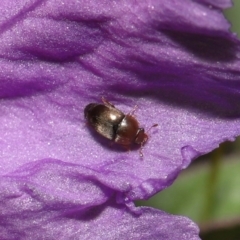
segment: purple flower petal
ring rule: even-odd
[[[51,206],[57,216],[62,208],[73,209],[83,206],[103,205],[114,193],[119,203],[129,203],[133,200],[147,198],[171,184],[181,170],[187,166],[194,158],[215,148],[223,141],[232,140],[240,134],[240,110],[239,106],[240,94],[239,41],[228,31],[229,25],[220,10],[230,5],[230,0],[206,1],[131,1],[110,2],[106,1],[60,1],[44,1],[20,0],[17,4],[12,0],[3,0],[0,5],[0,29],[1,33],[0,60],[1,99],[0,112],[1,177],[3,202],[9,200],[6,216],[13,210],[17,214],[21,214],[17,201],[22,198],[27,204],[20,206],[28,212],[31,208],[29,204],[33,201],[33,208],[40,206],[31,216],[38,218]],[[130,154],[117,146],[109,147],[109,142],[96,134],[85,125],[83,110],[87,103],[100,101],[102,95],[127,114],[137,103],[139,110],[135,113],[141,125],[147,129],[155,123],[159,124],[158,128],[151,129],[149,133],[150,138],[143,151],[144,159],[140,158],[138,149],[133,148]],[[61,167],[57,169],[49,186],[47,181],[52,173],[53,162],[48,158],[61,159]],[[90,191],[83,195],[79,195],[78,189],[82,187]],[[28,168],[32,169],[28,175],[24,175]],[[31,162],[37,160],[37,164],[32,167]],[[79,178],[86,184],[81,186]],[[16,224],[22,222],[16,217]]]
[[[172,216],[158,210],[154,210],[150,208],[129,208],[122,204],[116,204],[114,199],[113,190],[108,189],[92,178],[91,177],[91,170],[64,163],[56,160],[47,159],[44,161],[29,164],[19,170],[13,174],[7,176],[1,177],[0,184],[0,210],[1,214],[0,221],[0,227],[1,239],[92,239],[187,239],[198,239],[198,227],[185,217]]]
[[[108,186],[127,195],[128,199],[147,198],[172,183],[181,169],[187,166],[192,159],[217,147],[220,142],[231,140],[240,133],[239,107],[236,103],[240,100],[239,43],[228,31],[229,25],[218,8],[227,6],[231,1],[216,1],[212,9],[205,3],[190,1],[172,2],[166,1],[126,2],[122,1],[117,4],[107,1],[79,2],[67,0],[60,3],[55,1],[20,1],[17,5],[12,1],[4,1],[0,6],[2,31],[1,40],[1,108],[1,173],[11,172],[27,162],[51,157],[90,168],[96,172],[95,177]],[[136,114],[141,125],[148,129],[153,123],[158,123],[159,127],[150,131],[150,138],[144,149],[144,159],[139,158],[138,150],[134,149],[129,153],[116,146],[110,147],[107,141],[87,128],[83,115],[83,108],[90,102],[100,102],[100,96],[104,96],[127,114],[137,104],[139,108]]]

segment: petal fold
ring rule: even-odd
[[[115,198],[116,194],[112,190],[100,184],[91,174],[91,170],[78,167],[61,161],[50,159],[30,163],[13,173],[1,177],[0,182],[0,210],[1,214],[0,219],[0,230],[2,239],[33,239],[35,238],[60,239],[157,239],[161,238],[168,239],[198,239],[198,229],[196,225],[188,219],[184,217],[172,216],[163,212],[146,207],[138,208],[133,206],[129,207],[124,204],[117,204]]]

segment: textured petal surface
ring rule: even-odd
[[[229,6],[230,1],[215,1],[211,8],[212,1],[146,1],[121,1],[117,3],[106,1],[63,1],[21,1],[17,4],[13,1],[1,1],[1,47],[0,71],[1,87],[0,124],[1,163],[0,170],[2,174],[16,170],[20,166],[33,160],[38,160],[51,157],[90,168],[96,172],[96,178],[102,181],[108,186],[126,194],[129,199],[146,198],[169,185],[175,178],[181,169],[187,166],[192,159],[217,147],[220,142],[231,140],[240,133],[240,108],[238,103],[240,99],[239,41],[228,32],[229,25],[224,18],[219,8]],[[107,141],[90,130],[85,124],[83,109],[90,102],[99,102],[102,95],[127,114],[137,103],[138,107],[136,116],[142,126],[147,128],[158,122],[159,127],[151,130],[149,140],[144,149],[144,158],[140,159],[138,149],[134,149],[129,153],[117,146],[110,147]],[[102,178],[99,174],[107,176]]]
[[[151,239],[162,237],[166,239],[194,239],[197,230],[189,221],[183,218],[174,217],[149,209],[143,209],[142,217],[133,220],[132,213],[121,209],[121,202],[131,203],[131,200],[147,198],[171,184],[181,170],[187,166],[194,158],[210,151],[226,140],[233,140],[240,132],[240,78],[239,41],[228,32],[229,25],[222,15],[221,9],[230,5],[230,1],[217,0],[192,1],[188,0],[178,1],[157,0],[112,2],[106,1],[58,1],[26,0],[16,1],[2,0],[0,4],[0,27],[1,37],[0,56],[0,134],[0,155],[2,226],[7,228],[13,239],[30,233],[41,236],[46,228],[50,236],[69,237],[90,229],[94,235],[96,222],[107,221],[109,234],[118,234],[112,232],[116,223],[117,216],[124,216],[125,226],[119,225],[119,236],[124,236],[122,230],[129,233],[126,228],[132,226],[137,227],[145,225]],[[86,126],[83,114],[84,106],[90,102],[99,102],[102,95],[127,114],[137,103],[138,107],[136,116],[142,126],[147,129],[155,123],[159,124],[158,128],[151,129],[148,142],[143,150],[144,158],[140,159],[138,147],[129,152],[117,146],[110,146],[108,141],[99,136]],[[77,221],[79,216],[71,217],[79,211],[80,220],[87,208],[94,210],[93,206],[98,207],[97,217],[90,221]],[[108,199],[114,195],[120,205],[110,204]],[[64,235],[59,225],[67,226]],[[131,234],[133,239],[139,239],[136,232]],[[180,226],[174,237],[175,232],[170,229]],[[116,219],[109,220],[111,215],[116,215]]]
[[[239,52],[240,42],[228,31],[229,25],[222,14],[221,9],[230,6],[230,0],[174,1],[163,0],[131,1],[86,1],[64,0],[60,1],[48,0],[18,0],[2,0],[0,4],[0,101],[0,159],[1,235],[8,239],[25,239],[40,238],[49,234],[49,238],[72,239],[85,235],[87,239],[110,239],[114,236],[119,239],[198,239],[196,226],[185,218],[170,216],[164,213],[146,208],[139,210],[127,208],[125,204],[132,205],[132,200],[147,198],[171,184],[181,170],[187,166],[194,158],[210,151],[226,140],[233,140],[240,132],[240,67]],[[90,102],[99,102],[103,95],[125,113],[130,112],[137,103],[136,116],[142,126],[147,129],[157,122],[159,126],[150,130],[149,139],[143,151],[144,157],[140,158],[138,148],[133,147],[130,153],[118,146],[110,146],[108,141],[104,139],[86,126],[83,114],[84,107]]]
[[[198,239],[198,227],[185,217],[173,216],[160,211],[149,208],[137,208],[131,207],[131,210],[123,204],[116,204],[112,189],[108,189],[91,178],[91,171],[55,160],[47,159],[44,162],[40,161],[23,167],[13,174],[5,176],[0,178],[0,227],[1,239],[92,239],[167,239],[171,240],[174,239],[192,240]]]

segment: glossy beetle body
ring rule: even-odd
[[[139,128],[138,122],[132,114],[128,114],[126,115],[105,99],[103,97],[102,99],[103,104],[93,103],[88,104],[85,108],[84,113],[85,117],[90,125],[100,134],[106,138],[126,147],[129,149],[130,145],[134,143],[141,145],[141,151],[143,144],[149,139],[143,128]],[[140,154],[142,157],[142,153],[140,150]]]

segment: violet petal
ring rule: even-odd
[[[124,201],[133,199],[146,198],[171,184],[182,168],[186,167],[193,159],[216,148],[222,141],[231,140],[240,134],[240,111],[239,106],[240,96],[239,41],[228,31],[229,25],[219,9],[229,5],[230,1],[218,0],[210,7],[211,1],[193,1],[187,0],[179,2],[159,1],[121,1],[117,3],[106,1],[66,1],[39,1],[23,0],[18,2],[5,0],[0,3],[1,47],[0,71],[1,87],[1,123],[0,127],[1,137],[1,174],[10,173],[28,162],[49,158],[53,158],[93,169],[96,179],[107,186],[120,192]],[[142,126],[146,128],[157,122],[160,127],[151,130],[149,140],[143,151],[144,159],[140,158],[138,149],[134,149],[129,153],[117,146],[109,147],[107,142],[85,126],[83,110],[87,103],[99,101],[103,95],[126,113],[130,111],[136,103],[139,107],[136,116]]]
[[[123,204],[116,204],[114,198],[113,191],[101,185],[91,177],[91,170],[76,167],[72,164],[68,164],[55,160],[47,159],[44,161],[29,164],[14,173],[0,178],[0,227],[1,239],[96,239],[181,239],[189,240],[198,239],[198,227],[188,219],[184,217],[170,215],[160,211],[149,208],[129,208]]]

